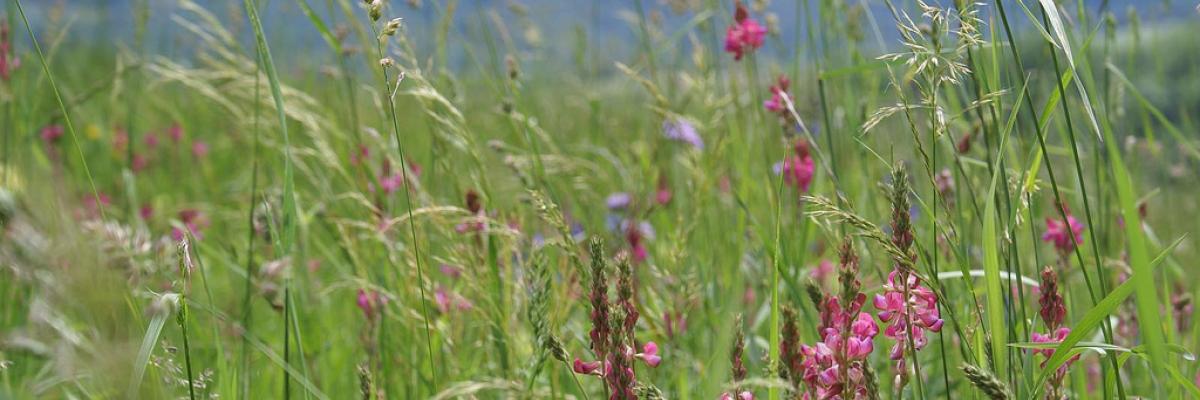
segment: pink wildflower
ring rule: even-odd
[[[456,280],[461,277],[462,269],[456,266],[447,264],[443,264],[439,266],[439,271],[444,275],[452,279]]]
[[[576,374],[591,375],[602,375],[603,373],[600,369],[601,365],[601,361],[584,362],[578,358],[574,359],[573,369]]]
[[[357,292],[356,304],[360,309],[368,320],[374,320],[382,309],[381,308],[386,302],[386,298],[381,295],[378,291],[372,290],[368,291],[360,288]]]
[[[746,54],[760,48],[763,44],[767,29],[757,21],[749,17],[748,12],[744,4],[737,0],[735,7],[735,23],[729,26],[726,33],[724,48],[725,51],[734,55],[735,60],[740,60]]]
[[[452,310],[461,311],[468,311],[473,309],[473,305],[470,301],[458,294],[450,291],[443,286],[439,286],[435,291],[435,302],[440,312],[445,314]]]
[[[20,66],[20,59],[15,56],[11,50],[11,41],[8,22],[0,22],[0,80],[9,81],[11,77],[11,73]]]
[[[1084,227],[1068,211],[1066,222],[1052,218],[1046,218],[1046,230],[1042,237],[1043,241],[1053,243],[1056,249],[1063,253],[1068,253],[1074,250],[1076,244],[1082,243],[1083,238],[1082,234]],[[1074,236],[1074,241],[1071,240]]]
[[[772,95],[770,99],[764,101],[763,105],[769,112],[780,114],[781,117],[788,117],[787,102],[791,100],[788,92],[790,84],[790,80],[785,76],[780,75],[777,79],[776,83],[769,88]]]
[[[794,154],[786,158],[781,162],[775,165],[775,172],[783,174],[784,183],[797,189],[802,193],[807,192],[813,178],[815,169],[813,160],[810,155],[808,145],[806,141],[800,141],[794,147]]]
[[[135,173],[141,172],[146,169],[150,166],[150,162],[148,158],[141,154],[134,154],[132,159],[131,170]]]
[[[209,147],[207,143],[203,141],[197,140],[193,142],[191,150],[192,155],[196,158],[203,158],[207,155],[209,151]]]
[[[112,202],[111,198],[107,194],[100,192],[93,195],[88,195],[83,198],[83,202],[84,210],[86,215],[93,218],[101,216],[101,210],[110,206]]]
[[[673,194],[670,188],[670,186],[664,175],[659,180],[655,194],[655,202],[660,206],[665,206],[669,204],[673,198]]]
[[[899,270],[892,270],[882,293],[875,296],[874,305],[879,311],[879,320],[890,324],[884,331],[884,335],[896,341],[889,354],[892,360],[897,361],[898,365],[903,365],[905,346],[911,335],[914,350],[922,350],[927,344],[926,331],[939,332],[944,323],[937,306],[937,297],[931,290],[922,285],[916,275],[911,273],[902,273],[908,277],[905,281],[897,282],[897,278],[902,274]]]
[[[183,209],[178,214],[178,218],[182,226],[173,228],[171,234],[172,239],[176,241],[182,241],[189,232],[197,241],[203,239],[202,230],[208,226],[208,221],[204,214],[197,210],[193,209]]]
[[[158,136],[152,133],[148,133],[143,137],[143,141],[147,149],[152,150],[158,147],[160,142]]]
[[[657,367],[661,361],[661,358],[658,354],[658,348],[655,342],[651,341],[644,344],[642,352],[633,356],[641,360],[651,367]]]
[[[350,163],[355,166],[360,165],[364,161],[369,158],[369,149],[365,145],[359,144],[356,150],[350,154]]]
[[[1061,326],[1066,312],[1062,297],[1059,293],[1058,286],[1058,276],[1052,267],[1048,266],[1043,269],[1042,276],[1041,292],[1039,300],[1040,310],[1040,315],[1046,325],[1047,331],[1052,333],[1043,334],[1038,332],[1031,333],[1031,340],[1035,343],[1061,343],[1072,330]],[[1079,359],[1079,355],[1076,355],[1058,368],[1047,383],[1047,398],[1063,398],[1062,388],[1069,366]],[[1033,349],[1032,353],[1040,354],[1048,358],[1041,363],[1044,369],[1048,360],[1055,352],[1055,348]]]
[[[181,127],[178,123],[173,123],[167,130],[167,134],[170,139],[175,143],[180,142],[183,136],[183,131]]]
[[[834,270],[834,264],[827,260],[823,260],[815,267],[813,267],[809,274],[811,278],[819,284],[823,285]]]
[[[653,228],[646,222],[635,223],[629,220],[625,220],[622,225],[624,229],[625,237],[630,249],[634,262],[639,263],[644,262],[648,257],[648,251],[645,242],[646,239],[653,239],[654,235]]]
[[[121,153],[125,151],[129,141],[129,137],[127,132],[122,128],[118,126],[113,128],[115,132],[112,141],[112,146],[114,153]]]
[[[56,144],[61,139],[64,134],[64,128],[60,125],[50,125],[43,128],[40,133],[40,136],[44,143],[49,146]]]
[[[754,398],[753,394],[748,391],[742,391],[735,396],[730,393],[723,393],[719,400],[753,400]]]

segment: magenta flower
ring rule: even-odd
[[[381,308],[386,302],[386,298],[382,296],[379,292],[374,290],[368,291],[360,289],[357,292],[356,304],[360,309],[368,320],[374,320],[382,309]]]
[[[818,283],[823,285],[835,269],[835,265],[831,262],[827,260],[823,260],[815,267],[813,267],[809,274],[812,279]]]
[[[64,135],[64,128],[60,125],[50,125],[43,128],[40,132],[40,136],[44,143],[49,146],[57,143]]]
[[[139,209],[139,216],[144,220],[148,220],[153,217],[154,211],[153,206],[147,204],[143,204]]]
[[[398,169],[394,170],[389,160],[385,158],[382,163],[381,168],[381,172],[379,178],[379,186],[383,189],[384,193],[390,195],[405,185],[404,172]],[[410,163],[410,169],[411,174],[410,179],[418,178],[421,170],[416,164]],[[365,147],[362,154],[365,158]]]
[[[192,155],[196,158],[203,158],[207,155],[209,151],[209,147],[207,143],[203,141],[197,140],[192,143],[191,151]]]
[[[801,379],[813,390],[819,399],[845,398],[856,398],[866,393],[866,384],[863,370],[867,357],[873,350],[873,339],[880,331],[873,318],[868,313],[860,311],[867,297],[861,293],[854,296],[847,308],[842,307],[838,297],[828,297],[821,306],[821,341],[812,346],[800,345],[799,350]]]
[[[763,25],[748,16],[748,11],[742,3],[736,1],[735,19],[735,23],[729,26],[726,33],[724,48],[725,51],[734,55],[735,60],[740,60],[746,54],[754,51],[762,46],[767,30]]]
[[[435,302],[440,312],[445,314],[452,310],[461,311],[468,311],[473,309],[473,305],[470,301],[458,294],[448,290],[443,286],[439,286],[435,291]]]
[[[380,186],[386,194],[390,194],[394,192],[398,189],[403,185],[403,179],[402,175],[398,174],[394,174],[387,176],[380,178]]]
[[[167,130],[167,134],[170,139],[175,143],[179,143],[183,136],[183,131],[181,127],[178,123],[173,123]]]
[[[639,358],[649,366],[652,367],[657,367],[661,361],[661,357],[658,354],[658,348],[655,342],[651,341],[644,344],[642,352],[634,355],[634,357]]]
[[[141,154],[134,154],[132,159],[131,170],[135,173],[141,172],[146,169],[150,166],[150,162],[148,158]]]
[[[753,400],[754,398],[753,394],[748,391],[742,391],[735,396],[727,392],[722,394],[719,400]]]
[[[1054,331],[1053,335],[1049,334],[1044,334],[1037,332],[1033,332],[1031,335],[1032,342],[1037,343],[1061,343],[1070,332],[1070,328],[1062,327]],[[1042,349],[1033,349],[1032,351],[1037,354],[1040,354],[1048,358],[1053,356],[1055,349],[1051,348],[1044,348]],[[1080,356],[1076,356],[1061,368],[1064,368]]]
[[[785,118],[789,117],[787,103],[790,99],[789,91],[790,81],[787,77],[782,75],[777,78],[777,82],[768,89],[772,95],[770,99],[764,101],[763,105],[769,112],[780,114],[780,116]]]
[[[600,371],[601,362],[599,361],[584,362],[578,358],[574,359],[573,369],[576,374],[591,375],[595,375],[602,376],[604,372]]]
[[[11,73],[20,66],[20,59],[15,56],[11,51],[11,41],[8,22],[0,22],[0,80],[9,81],[11,77]]]
[[[100,192],[93,195],[88,195],[84,197],[82,201],[85,214],[88,216],[95,218],[101,216],[101,210],[110,206],[112,202],[111,198],[106,193]]]
[[[802,140],[795,145],[794,150],[795,154],[788,157],[774,166],[774,172],[778,174],[783,174],[784,183],[797,189],[802,193],[807,192],[814,176],[815,166],[810,154],[807,142]]]
[[[654,231],[652,226],[647,222],[637,222],[630,220],[626,220],[621,223],[621,227],[625,234],[625,238],[630,250],[634,262],[639,263],[644,262],[648,257],[648,251],[645,243],[647,239],[654,239]]]
[[[158,147],[160,141],[157,135],[152,133],[148,133],[143,137],[143,141],[147,149],[152,150]]]
[[[189,232],[197,241],[203,239],[202,230],[209,225],[207,218],[200,211],[193,209],[185,209],[180,211],[177,216],[183,227],[176,227],[172,228],[171,237],[176,241],[182,241]]]
[[[364,161],[369,158],[369,149],[365,145],[359,144],[357,147],[356,151],[352,152],[349,157],[351,165],[358,166]]]
[[[888,355],[900,366],[904,365],[904,349],[910,336],[915,350],[922,350],[927,344],[926,331],[939,332],[945,322],[940,317],[937,302],[937,297],[931,290],[923,286],[915,274],[905,273],[907,280],[896,282],[901,273],[898,269],[890,273],[882,294],[875,295],[874,305],[879,311],[879,320],[890,324],[884,331],[884,335],[896,341]]]
[[[655,194],[655,203],[661,206],[665,206],[669,205],[673,197],[673,194],[664,175],[659,180]]]
[[[456,280],[461,277],[462,269],[456,266],[448,264],[441,264],[439,267],[439,271],[444,275],[451,278],[451,279]]]
[[[1057,250],[1064,253],[1068,253],[1074,250],[1076,244],[1082,243],[1083,238],[1082,234],[1084,227],[1068,211],[1066,222],[1051,218],[1046,218],[1046,230],[1042,237],[1043,241],[1053,243]],[[1074,241],[1071,240],[1073,235]]]

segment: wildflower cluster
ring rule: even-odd
[[[1041,274],[1041,282],[1039,302],[1040,308],[1039,314],[1045,324],[1047,333],[1033,332],[1030,339],[1035,343],[1059,343],[1071,332],[1070,328],[1062,326],[1066,312],[1064,300],[1058,289],[1058,275],[1052,267],[1046,265]],[[1047,383],[1045,398],[1057,400],[1066,398],[1063,388],[1069,366],[1080,358],[1077,354],[1057,369],[1050,378]],[[1049,358],[1053,356],[1055,349],[1047,348],[1033,351],[1046,357],[1042,364],[1043,369]]]
[[[754,19],[749,17],[749,13],[744,4],[740,1],[735,1],[735,23],[727,28],[724,46],[725,51],[734,55],[734,60],[741,60],[745,55],[754,51],[762,46],[767,32],[767,28]]]
[[[889,358],[895,362],[896,376],[893,384],[898,388],[905,387],[908,377],[905,349],[907,347],[912,356],[928,344],[926,331],[939,332],[945,322],[941,319],[936,295],[932,290],[924,286],[913,268],[915,253],[912,247],[914,238],[911,224],[908,198],[909,190],[907,174],[901,165],[893,171],[891,200],[892,204],[891,243],[894,248],[894,268],[890,273],[881,293],[875,296],[874,303],[881,321],[890,325],[883,331],[885,336],[895,341],[889,353]]]
[[[1066,216],[1066,220],[1051,218],[1045,218],[1046,230],[1042,236],[1042,240],[1046,242],[1052,243],[1060,254],[1068,254],[1072,252],[1078,244],[1082,243],[1083,237],[1082,235],[1084,227],[1070,212],[1064,204],[1063,207],[1063,212]]]
[[[821,319],[819,333],[821,340],[812,346],[805,345],[795,346],[794,322],[785,328],[785,346],[781,346],[781,358],[785,363],[790,379],[798,385],[801,380],[809,389],[800,396],[804,399],[816,399],[869,398],[873,392],[866,372],[867,358],[874,348],[873,340],[880,330],[870,314],[862,311],[867,296],[861,292],[861,284],[857,279],[859,268],[858,260],[853,251],[851,242],[848,238],[840,251],[839,280],[841,287],[840,296],[823,296],[819,304]],[[788,311],[789,319],[794,319],[794,312]]]
[[[782,161],[775,164],[774,169],[775,173],[783,175],[784,183],[794,188],[802,195],[807,192],[813,179],[815,170],[814,160],[811,156],[808,142],[801,138],[793,147],[793,154],[787,157]]]
[[[573,368],[576,373],[602,377],[611,394],[610,400],[631,400],[637,398],[637,392],[647,390],[638,384],[634,370],[634,359],[640,360],[650,367],[656,367],[661,361],[656,342],[647,342],[641,346],[641,352],[636,352],[634,331],[640,314],[634,304],[632,267],[624,256],[618,258],[619,274],[616,289],[617,298],[610,303],[608,296],[609,283],[605,271],[607,263],[603,255],[603,245],[599,239],[593,239],[589,246],[592,253],[592,280],[590,298],[592,305],[592,329],[590,333],[591,347],[598,360],[587,362],[575,358]]]

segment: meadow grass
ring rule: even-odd
[[[1200,398],[1194,285],[1197,141],[1200,82],[1194,20],[1174,21],[1149,30],[1138,15],[1078,1],[823,0],[626,2],[573,12],[574,36],[559,35],[536,6],[478,7],[457,1],[246,0],[229,4],[133,2],[131,41],[105,45],[75,34],[77,9],[6,0],[0,27],[0,235],[0,398],[615,398],[889,398]],[[153,51],[147,40],[164,24],[188,53]],[[594,21],[605,12],[628,24],[614,48]],[[311,30],[312,44],[287,41],[293,29]],[[783,9],[804,27],[780,27]]]

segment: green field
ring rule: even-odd
[[[599,2],[564,21],[541,21],[537,8],[513,2],[310,0],[132,1],[126,25],[77,26],[91,9],[39,0],[2,0],[0,38],[0,399],[422,399],[426,398],[915,399],[1200,398],[1199,329],[1193,314],[1197,285],[1200,164],[1200,11],[1168,20],[1141,20],[1137,12],[1081,1],[837,0],[696,0]],[[627,24],[601,30],[586,21],[600,12]]]

